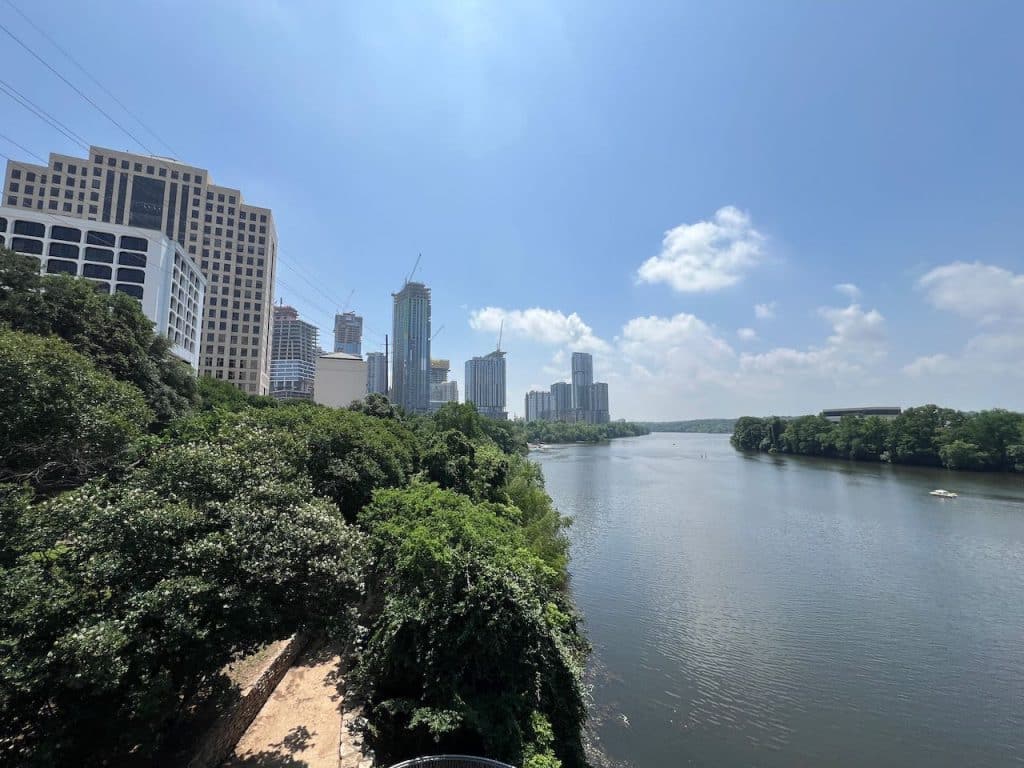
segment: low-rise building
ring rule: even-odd
[[[0,245],[37,259],[41,274],[64,274],[89,280],[100,293],[120,292],[139,300],[143,312],[154,324],[154,330],[170,339],[172,353],[198,370],[203,317],[202,312],[207,283],[199,267],[177,242],[154,230],[80,219],[25,209],[0,207]]]
[[[316,364],[316,371],[313,392],[313,398],[316,403],[333,407],[347,407],[354,401],[361,400],[366,396],[368,379],[367,364],[360,356],[339,352],[325,355],[318,358]]]
[[[901,407],[855,407],[849,408],[828,409],[821,412],[821,416],[833,422],[839,422],[843,416],[856,416],[860,417],[877,416],[887,420],[894,419],[902,413]]]

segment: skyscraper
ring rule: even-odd
[[[591,410],[590,395],[590,386],[593,382],[593,359],[591,353],[573,352],[571,359],[572,401],[572,409],[585,412]]]
[[[570,415],[572,412],[572,385],[567,382],[557,382],[550,385],[552,415],[550,420],[559,421],[565,421],[570,420]]]
[[[610,420],[609,408],[608,387],[607,383],[601,382],[595,382],[590,387],[590,392],[589,397],[591,405],[589,416],[586,420],[591,423],[599,424],[608,423]]]
[[[431,292],[422,282],[407,282],[399,293],[393,294],[393,326],[394,348],[392,370],[392,402],[411,413],[425,413],[429,409],[431,314]]]
[[[6,205],[160,232],[179,243],[198,264],[208,283],[203,310],[199,359],[200,373],[229,381],[248,393],[265,394],[269,391],[271,346],[271,316],[277,252],[277,235],[271,210],[244,203],[240,190],[213,185],[206,170],[167,158],[123,152],[92,146],[86,159],[51,152],[48,165],[9,161],[3,187]]]
[[[270,395],[278,399],[312,399],[318,352],[318,329],[313,325],[299,319],[297,311],[292,306],[275,306],[270,378]]]
[[[525,397],[525,420],[528,422],[542,420],[552,420],[552,396],[551,392],[541,391],[529,391]]]
[[[367,394],[376,393],[387,394],[387,359],[384,353],[380,352],[371,352],[366,355],[367,367]]]
[[[507,419],[506,402],[506,376],[505,353],[498,350],[481,357],[474,357],[465,364],[465,402],[474,404],[480,413],[491,418],[502,420]]]
[[[334,332],[334,352],[343,352],[354,355],[361,355],[361,347],[363,318],[352,312],[346,312],[335,315]]]

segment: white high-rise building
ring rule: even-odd
[[[208,171],[168,158],[130,153],[92,146],[88,158],[51,153],[46,166],[9,160],[3,186],[3,201],[9,207],[147,230],[177,242],[198,265],[207,280],[198,362],[200,373],[231,382],[248,393],[268,394],[270,382],[271,313],[277,254],[277,235],[271,210],[245,203],[239,190],[212,184]]]
[[[593,382],[593,359],[591,353],[573,352],[571,358],[572,404],[573,409],[585,412],[591,410],[590,397],[590,386]]]
[[[553,400],[551,391],[529,391],[525,397],[525,420],[528,422],[542,420],[547,421],[552,419],[553,406],[552,403]]]
[[[143,312],[154,324],[154,331],[170,339],[172,353],[198,370],[203,301],[206,289],[206,280],[193,260],[185,254],[179,245],[159,232],[133,227],[93,222],[31,210],[0,206],[0,244],[16,252],[36,258],[41,274],[65,274],[90,280],[97,291],[105,293],[120,292],[139,300]]]
[[[505,353],[498,350],[482,357],[475,357],[465,363],[465,402],[474,404],[481,415],[500,420],[507,420],[506,401],[506,376]]]

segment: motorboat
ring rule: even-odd
[[[957,498],[958,494],[954,492],[943,489],[936,489],[932,491],[931,490],[930,495],[942,498],[952,499]]]

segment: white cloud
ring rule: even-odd
[[[913,377],[918,377],[940,375],[950,373],[956,369],[956,364],[950,356],[942,353],[919,357],[902,368],[903,372]]]
[[[692,224],[680,224],[664,234],[661,253],[646,260],[637,271],[639,282],[666,283],[679,292],[698,292],[718,290],[733,285],[762,260],[764,237],[752,227],[749,215],[732,206],[726,206],[716,211],[713,221],[702,221]]]
[[[772,301],[773,302],[757,304],[754,307],[755,317],[762,320],[767,319],[773,319],[775,316],[778,302]]]
[[[575,312],[569,315],[556,310],[533,308],[522,310],[488,307],[470,312],[469,325],[475,330],[497,334],[504,321],[504,332],[511,335],[519,335],[547,345],[568,346],[580,351],[603,352],[609,348],[608,343],[595,335],[593,331]]]
[[[744,341],[752,341],[757,339],[757,333],[753,328],[740,328],[736,331],[737,337]]]
[[[848,297],[851,301],[855,301],[861,297],[861,291],[854,283],[841,283],[835,285],[834,289]]]
[[[1004,268],[980,263],[955,262],[935,268],[920,278],[917,284],[919,288],[925,291],[928,301],[936,307],[984,324],[988,324],[1003,321],[1024,319],[1024,275],[1015,274]]]

